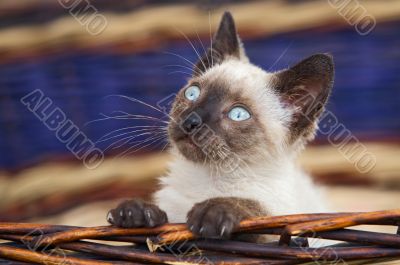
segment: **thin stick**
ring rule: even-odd
[[[290,235],[296,235],[312,231],[315,232],[328,231],[357,225],[383,222],[384,221],[390,219],[399,219],[400,222],[400,208],[399,210],[381,211],[374,212],[353,214],[346,216],[340,216],[322,219],[323,220],[315,220],[288,225],[285,229],[285,232]]]
[[[192,242],[200,249],[206,250],[240,254],[255,257],[263,257],[283,259],[292,259],[306,261],[312,260],[329,261],[341,259],[345,260],[378,258],[387,257],[400,257],[400,249],[396,248],[376,247],[341,247],[307,248],[279,247],[281,246],[268,246],[261,244],[250,243],[234,241],[208,240],[200,240]]]
[[[110,246],[102,244],[85,242],[74,242],[72,243],[65,243],[60,245],[61,248],[76,251],[81,251],[96,254],[101,256],[121,259],[134,261],[145,262],[169,264],[210,264],[219,265],[262,264],[266,264],[266,261],[261,259],[249,258],[233,256],[223,256],[214,254],[212,255],[197,252],[197,257],[188,251],[184,253],[181,251],[171,254],[159,253],[151,253],[145,250],[135,249],[131,247],[122,247]],[[279,263],[274,264],[289,264],[289,261],[282,261]]]
[[[109,258],[115,258],[121,260],[161,264],[204,264],[225,265],[229,265],[252,264],[256,265],[260,264],[264,264],[269,260],[232,256],[224,256],[213,254],[214,255],[200,253],[198,249],[193,246],[189,246],[189,249],[185,251],[179,250],[171,254],[163,253],[151,253],[147,251],[131,247],[119,246],[111,246],[103,244],[88,242],[71,242],[59,244],[57,247],[63,249],[77,252],[81,252],[93,254]],[[17,242],[21,242],[22,237],[26,242],[35,238],[31,236],[25,237],[18,235],[2,235],[3,238]],[[269,264],[283,265],[286,264],[294,264],[293,261],[284,260],[276,261],[271,260]],[[198,255],[192,255],[193,250],[197,250],[194,254]],[[28,258],[32,258],[29,254]]]
[[[339,230],[320,232],[310,232],[302,234],[297,235],[298,237],[321,239],[333,240],[340,241],[357,243],[362,244],[367,244],[387,246],[396,247],[400,247],[400,236],[394,234],[382,233],[349,229],[339,229]],[[266,234],[281,235],[284,230],[283,228],[272,228],[268,229],[253,232],[259,234]]]
[[[166,232],[171,231],[178,231],[186,229],[186,224],[167,224],[162,226],[153,228],[133,228],[129,229],[112,227],[108,226],[93,227],[73,229],[48,235],[38,238],[36,244],[41,245],[52,245],[66,242],[70,242],[82,239],[92,239],[110,236],[119,236],[142,235],[155,235]]]
[[[147,236],[117,236],[113,237],[103,237],[97,239],[99,240],[115,242],[125,242],[141,244],[146,244],[149,237]],[[26,245],[33,246],[35,247],[34,243],[37,242],[37,237],[32,236],[28,235],[24,235],[4,234],[0,234],[0,239],[12,241],[19,243],[22,243]]]
[[[7,239],[6,235],[15,235],[36,236],[34,235],[42,236],[45,234],[49,234],[53,233],[62,232],[74,229],[81,229],[84,227],[61,225],[35,224],[29,223],[13,223],[10,222],[6,223],[0,223],[0,238]],[[119,237],[109,237],[101,238],[99,239],[110,241],[130,242],[135,243],[146,243],[146,237],[140,236],[133,236],[125,237],[123,236]]]
[[[238,232],[244,232],[244,231],[260,229],[271,228],[283,227],[288,225],[302,222],[315,221],[328,218],[343,217],[356,214],[358,213],[318,213],[316,214],[298,214],[278,216],[271,216],[252,218],[241,222],[239,227]]]
[[[14,223],[8,222],[6,223],[0,223],[0,233],[3,234],[29,234],[33,235],[35,234],[52,233],[64,231],[76,228],[81,228],[79,227],[72,226],[58,225],[36,224],[26,223]]]
[[[298,236],[311,238],[312,237],[326,239],[343,241],[364,244],[368,244],[386,246],[394,247],[399,248],[400,246],[400,236],[392,234],[363,231],[348,229],[340,229],[342,230],[320,232],[307,234],[302,234]]]
[[[308,221],[320,220],[324,218],[329,218],[343,216],[348,216],[355,213],[330,213],[328,214],[323,213],[319,214],[300,214],[280,216],[276,216],[258,217],[245,220],[241,222],[237,231],[238,233],[243,232],[251,231],[260,229],[273,228],[279,228],[291,224]],[[150,243],[150,247],[154,250],[163,245],[182,241],[186,241],[195,239],[195,235],[188,230],[181,230],[183,231],[172,232],[163,234],[158,236],[158,241]]]
[[[47,265],[49,264],[54,265],[64,264],[85,265],[102,265],[125,264],[129,264],[133,265],[134,263],[130,263],[125,262],[123,263],[109,262],[90,260],[72,257],[58,256],[53,256],[29,250],[12,247],[8,246],[0,245],[0,257],[13,260],[32,263],[42,264]]]

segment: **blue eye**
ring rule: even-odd
[[[194,101],[198,99],[200,95],[200,89],[199,87],[194,85],[187,88],[184,93],[186,98],[191,101]]]
[[[231,120],[236,121],[241,121],[249,119],[251,116],[249,112],[246,109],[242,107],[234,107],[229,111],[228,116]]]

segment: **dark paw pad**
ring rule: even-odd
[[[232,232],[238,227],[241,220],[239,216],[232,207],[223,203],[216,203],[208,201],[200,203],[194,205],[194,206],[188,214],[188,218],[187,223],[190,230],[196,235],[200,237],[211,238],[222,238],[226,239],[231,237]]]
[[[109,211],[107,215],[107,221],[111,224],[116,226],[125,228],[144,227],[153,227],[158,226],[164,224],[168,222],[166,213],[153,204],[145,202],[139,199],[132,199],[134,200],[129,200],[122,203],[116,208]]]

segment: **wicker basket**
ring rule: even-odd
[[[349,229],[346,227],[364,224],[400,226],[400,210],[363,213],[303,214],[269,217],[261,217],[242,221],[236,233],[250,233],[279,235],[281,239],[277,243],[259,244],[230,240],[206,239],[198,239],[187,229],[185,224],[167,224],[161,227],[149,228],[126,229],[111,227],[89,227],[89,228],[16,223],[0,223],[0,238],[15,243],[1,243],[0,248],[0,256],[5,261],[32,262],[42,264],[226,264],[301,264],[309,262],[336,264],[361,260],[375,265],[382,260],[400,260],[400,227],[397,235]],[[325,247],[315,248],[309,246],[307,241],[313,238],[344,241],[343,243]],[[125,245],[115,245],[115,242],[125,242]],[[86,240],[95,238],[97,243]],[[135,244],[127,247],[127,242]]]

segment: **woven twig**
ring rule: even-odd
[[[11,261],[30,262],[42,264],[144,264],[250,264],[298,264],[317,260],[321,263],[328,261],[332,262],[388,258],[400,258],[400,235],[383,233],[361,231],[353,229],[345,229],[346,227],[365,224],[400,226],[400,210],[365,213],[302,214],[270,217],[260,217],[242,221],[235,233],[240,234],[247,233],[280,235],[280,241],[266,244],[257,244],[231,240],[205,239],[198,239],[187,229],[185,224],[169,224],[154,228],[123,229],[109,226],[85,228],[68,226],[13,223],[0,223],[0,239],[7,240],[0,245],[0,258]],[[304,238],[316,238],[342,241],[346,244],[318,248],[309,247],[306,241],[292,238],[292,236]],[[135,243],[135,246],[121,246],[109,245],[109,241]],[[86,239],[94,239],[103,241],[103,243],[81,241]],[[147,244],[153,252],[149,251]]]

